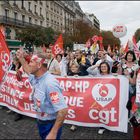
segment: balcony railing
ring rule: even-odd
[[[0,23],[1,23],[9,25],[13,25],[19,27],[32,26],[41,26],[39,25],[38,25],[27,22],[20,20],[19,20],[12,18],[4,16],[0,16]]]

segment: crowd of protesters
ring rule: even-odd
[[[128,50],[128,52],[124,53],[120,53],[119,51],[115,51],[110,53],[105,50],[100,50],[95,54],[89,51],[85,52],[86,51],[77,50],[73,51],[67,50],[62,54],[57,54],[55,57],[52,53],[51,47],[47,47],[45,52],[38,53],[36,54],[40,57],[45,58],[45,61],[47,61],[47,68],[50,73],[54,75],[57,75],[65,77],[70,76],[91,76],[95,77],[114,75],[124,75],[129,81],[129,98],[126,107],[129,111],[129,113],[128,117],[130,118],[132,114],[131,113],[132,106],[133,102],[132,103],[132,98],[136,96],[136,82],[137,74],[140,69],[140,58],[136,58],[135,54],[133,50]],[[17,72],[17,78],[18,80],[22,80],[22,76],[21,72],[23,72],[22,67],[18,61],[15,54],[13,54],[13,65],[11,70],[13,70]],[[140,126],[135,128],[134,129],[134,139],[136,138],[140,138]],[[29,64],[31,56],[33,55],[27,51],[29,50],[25,50],[25,59]],[[99,134],[103,134],[103,133],[105,129],[104,128],[100,128],[98,132]],[[73,131],[77,129],[77,126],[73,125],[69,128]],[[18,118],[22,118],[21,116]]]

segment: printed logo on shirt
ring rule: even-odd
[[[43,118],[48,117],[48,114],[44,112],[36,112],[38,116],[43,117]]]
[[[37,99],[36,98],[36,103],[39,108],[40,108],[41,104],[41,101]]]
[[[58,92],[54,92],[50,93],[50,98],[53,104],[60,102],[59,101],[59,97]]]

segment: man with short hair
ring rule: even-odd
[[[83,76],[84,76],[88,75],[87,68],[91,66],[90,62],[86,57],[86,56],[82,54],[82,51],[78,49],[77,51],[76,49],[75,56],[76,57],[75,60],[79,65],[79,67],[80,65],[79,70]]]
[[[29,64],[26,62],[23,56],[23,52],[20,50],[18,50],[16,54],[23,67],[24,71],[29,74],[29,80],[31,84],[33,87],[34,91],[32,96],[34,104],[35,109],[37,113],[37,121],[39,132],[40,135],[43,140],[46,139],[60,139],[61,134],[62,130],[62,125],[64,120],[67,113],[67,106],[64,100],[62,93],[62,91],[58,82],[53,75],[48,72],[47,71],[48,64],[46,63],[45,59],[40,57],[37,55],[33,55]]]
[[[61,75],[60,67],[58,61],[53,57],[51,48],[47,48],[46,51],[46,55],[45,53],[46,60],[48,63],[48,71],[52,74],[57,75]]]

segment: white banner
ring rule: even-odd
[[[63,94],[66,102],[69,107],[68,109],[68,113],[65,119],[65,123],[72,124],[89,127],[103,127],[113,131],[127,132],[128,126],[128,112],[126,106],[128,99],[128,90],[129,84],[128,79],[123,76],[108,76],[104,77],[66,77],[68,78],[61,77],[57,77],[63,90]],[[34,105],[30,97],[32,92],[32,88],[28,80],[27,76],[22,77],[22,81],[18,81],[16,78],[15,72],[9,72],[4,81],[1,87],[0,92],[0,105],[3,105],[19,113],[32,117],[37,117],[34,109]]]

